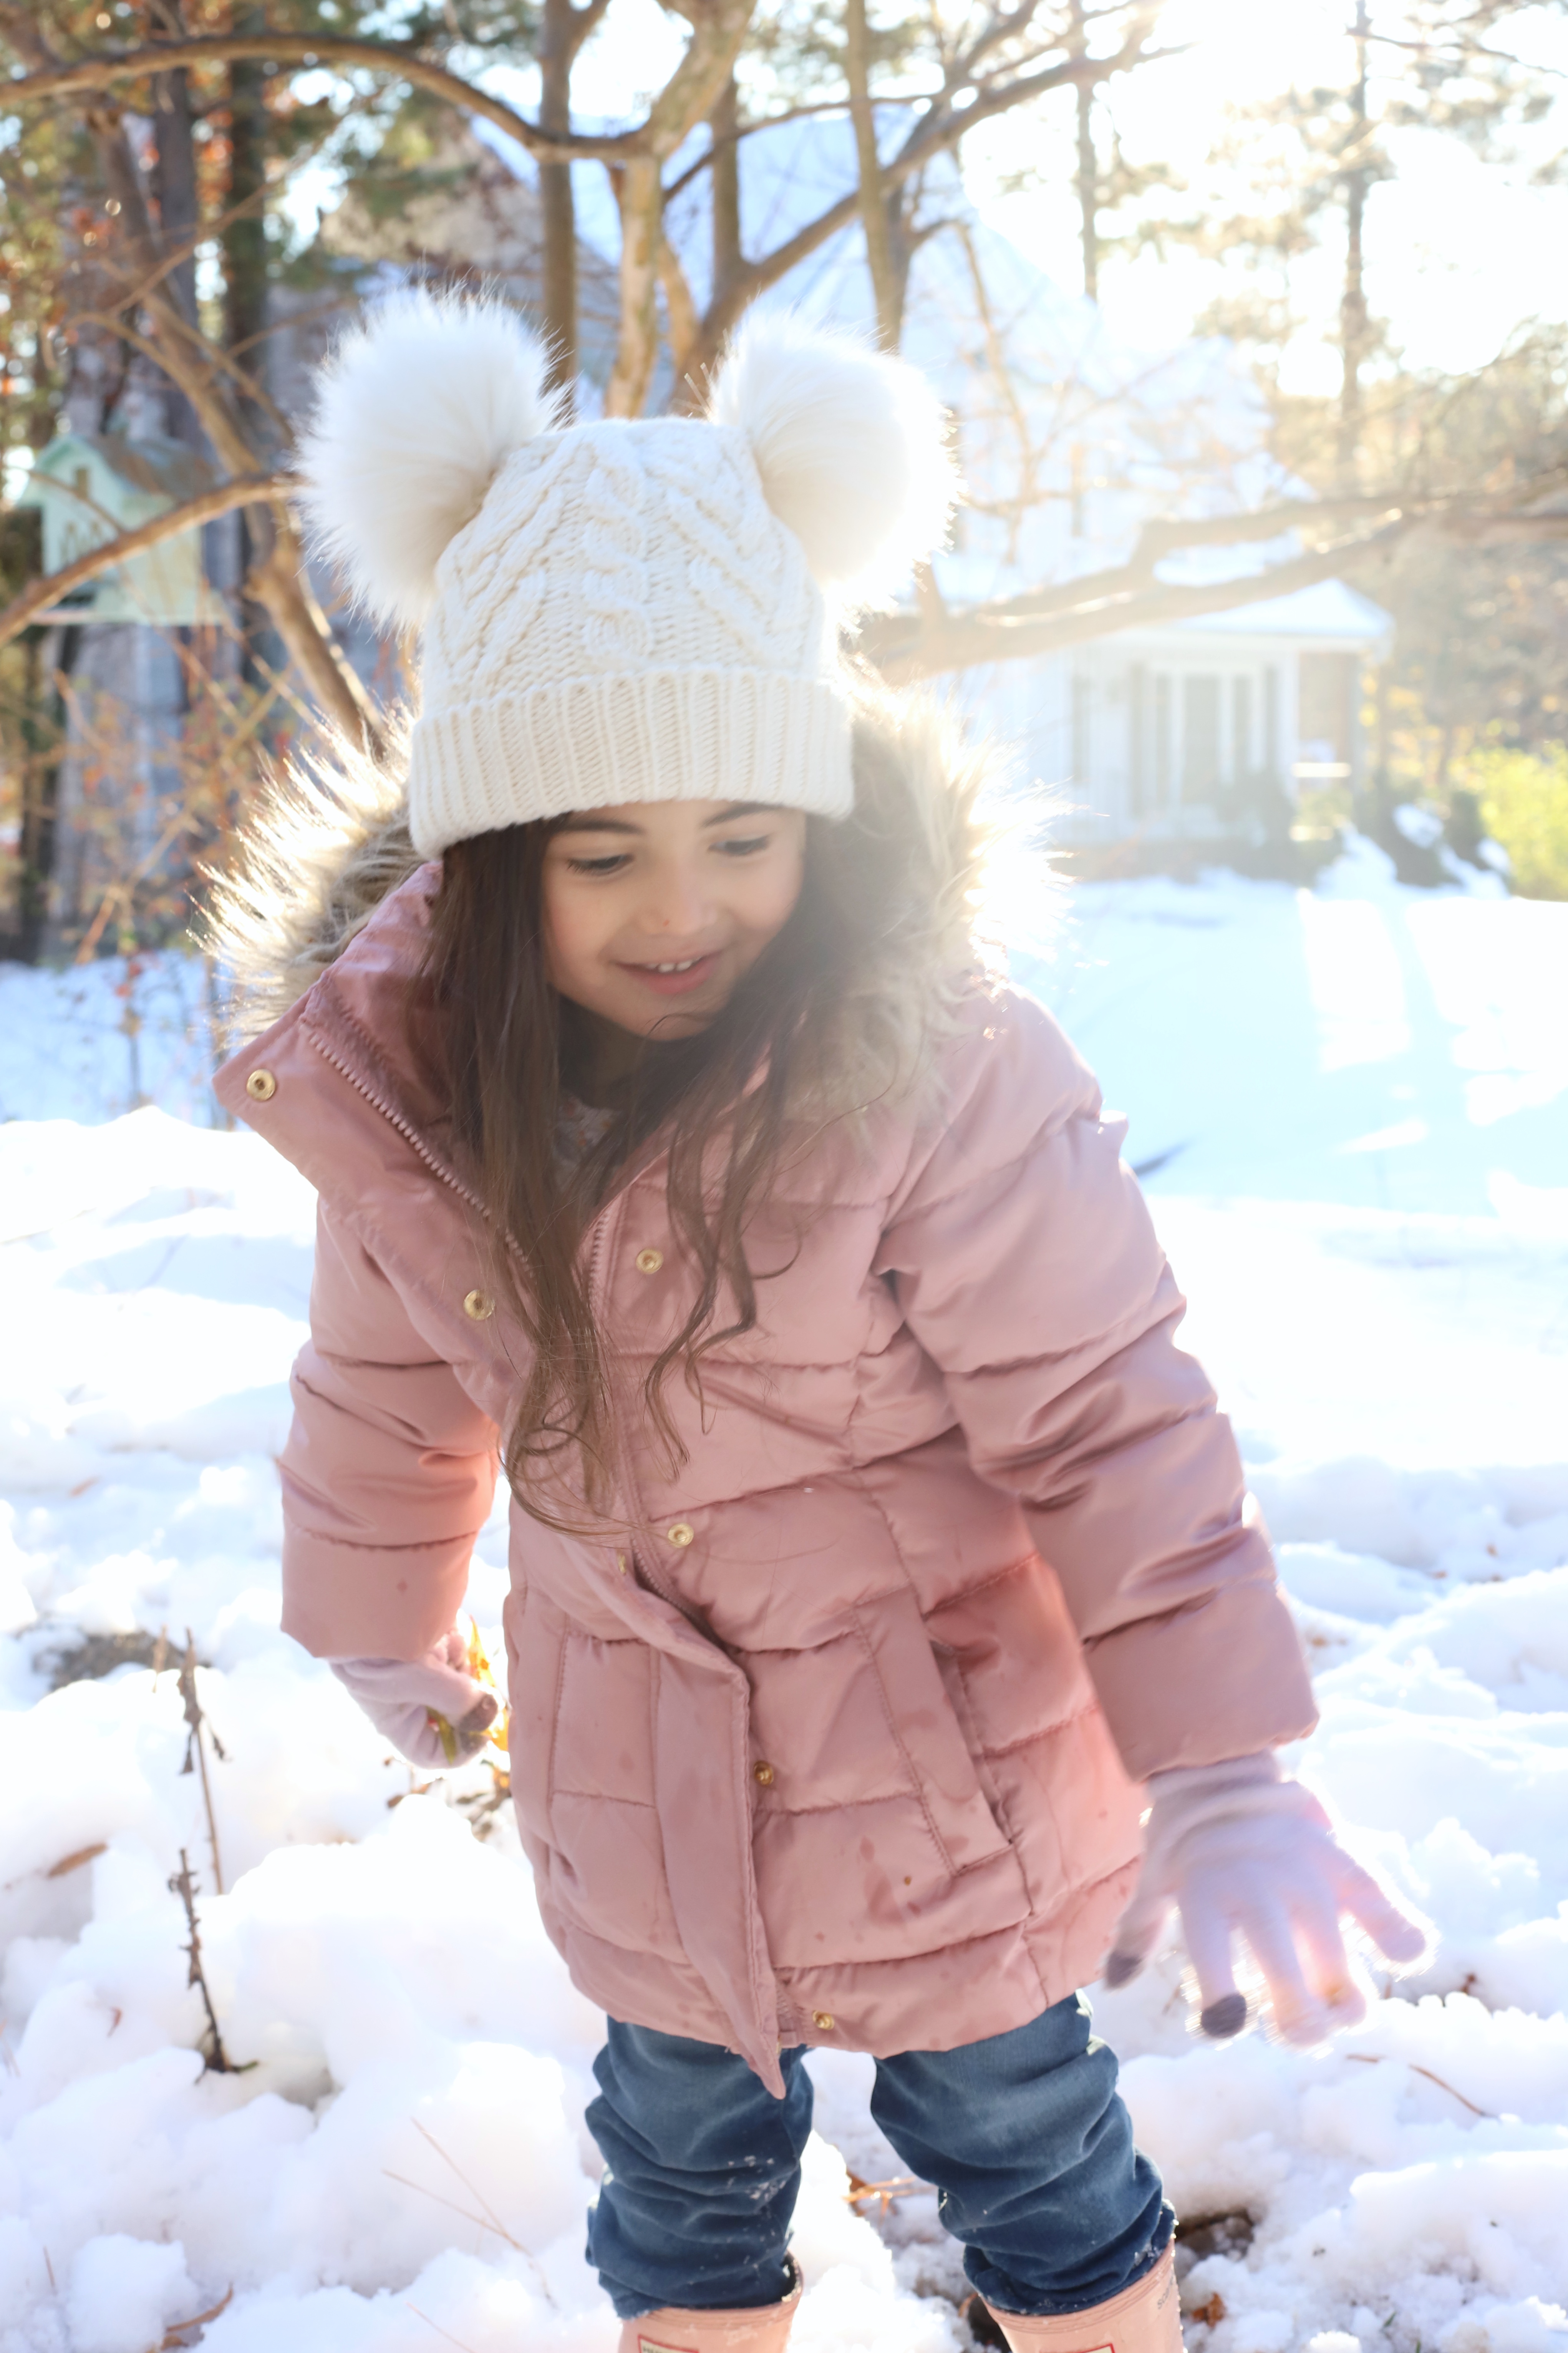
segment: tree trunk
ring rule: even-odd
[[[1363,283],[1363,230],[1369,176],[1363,161],[1368,119],[1367,69],[1368,16],[1366,0],[1358,0],[1353,31],[1358,53],[1358,79],[1352,94],[1352,168],[1346,177],[1347,233],[1345,279],[1341,308],[1342,380],[1337,456],[1341,489],[1352,488],[1356,475],[1363,424],[1361,373],[1368,338],[1368,313]]]
[[[846,67],[858,159],[859,206],[876,311],[878,343],[885,351],[898,348],[902,308],[889,230],[888,208],[878,150],[874,109],[869,91],[869,36],[865,0],[846,0]]]
[[[710,166],[711,237],[710,307],[725,302],[743,265],[741,218],[738,88],[731,73],[709,120],[713,158]]]
[[[886,347],[896,352],[900,348],[911,268],[920,241],[913,233],[913,216],[918,201],[919,182],[884,193],[884,216],[887,227],[890,280],[888,318],[889,335]]]
[[[264,65],[258,60],[235,60],[228,67],[230,147],[227,219],[221,237],[225,279],[225,326],[228,351],[247,371],[260,377],[265,374],[268,283],[265,209],[267,126]],[[224,588],[235,597],[239,642],[236,650],[245,676],[253,685],[260,676],[256,657],[263,650],[266,617],[247,585],[258,557],[265,552],[249,510],[235,516],[222,565]],[[264,6],[235,7],[233,29],[239,34],[265,30]],[[237,391],[236,396],[249,436],[273,441],[255,405]]]
[[[154,142],[151,176],[152,191],[157,206],[160,235],[165,248],[193,248],[167,274],[166,282],[183,316],[194,326],[197,319],[194,246],[198,224],[195,164],[187,73],[182,69],[154,79]],[[171,383],[164,397],[165,430],[174,438],[199,448],[204,435],[187,397]],[[176,15],[166,1],[153,11],[155,29],[177,37],[183,29]]]
[[[47,934],[54,859],[56,799],[66,716],[57,681],[72,670],[84,631],[69,627],[33,634],[26,646],[21,735],[25,752],[17,910],[18,926],[17,952],[24,962],[35,964],[43,949]]]
[[[579,370],[576,235],[572,169],[570,163],[542,163],[538,167],[543,244],[542,296],[542,325],[550,351],[547,383],[570,400]],[[571,127],[570,81],[580,37],[573,0],[544,0],[539,52],[541,76],[540,126],[545,132],[568,132]]]
[[[662,231],[663,193],[659,161],[640,156],[619,169],[616,180],[622,234],[619,332],[616,364],[605,392],[605,410],[607,417],[634,417],[642,412],[652,379],[658,356],[658,320],[656,296]]]
[[[267,324],[267,250],[265,212],[267,125],[264,67],[258,61],[234,61],[228,69],[230,133],[229,208],[233,215],[222,233],[226,290],[226,331],[229,351],[247,371],[261,374],[265,362],[262,342]],[[265,8],[254,5],[235,10],[235,32],[245,33],[265,29]],[[257,422],[244,406],[247,425]]]
[[[1075,177],[1080,221],[1083,290],[1087,299],[1098,302],[1100,171],[1093,133],[1094,88],[1089,82],[1079,82],[1077,90],[1077,164]],[[1087,56],[1086,0],[1072,0],[1073,55]]]

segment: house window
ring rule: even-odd
[[[1144,814],[1148,790],[1148,673],[1145,665],[1137,662],[1130,667],[1128,681],[1128,740],[1129,815],[1138,819]]]
[[[1271,665],[1264,674],[1264,736],[1260,771],[1264,778],[1271,784],[1278,780],[1279,765],[1279,677],[1278,669]]]
[[[1090,783],[1091,741],[1091,689],[1089,678],[1075,674],[1071,682],[1071,768],[1073,784],[1087,789]]]
[[[1173,766],[1171,681],[1167,675],[1158,674],[1155,680],[1154,704],[1154,807],[1159,807],[1169,806]]]
[[[1214,801],[1219,779],[1220,680],[1215,676],[1194,675],[1184,680],[1184,711],[1183,800],[1188,804],[1210,805]]]
[[[1250,677],[1237,676],[1232,681],[1232,732],[1230,773],[1232,781],[1238,786],[1245,784],[1255,773],[1256,763],[1253,746],[1253,682]]]

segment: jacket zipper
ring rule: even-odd
[[[432,1153],[412,1124],[364,1082],[345,1060],[323,1041],[320,1032],[311,1028],[305,1030],[316,1050],[350,1082],[364,1100],[406,1140],[424,1163],[473,1208],[489,1225],[491,1221],[484,1204],[460,1179]]]
[[[700,1633],[690,1611],[679,1596],[664,1583],[645,1556],[634,1535],[628,1540],[633,1568],[647,1586]],[[604,1208],[595,1221],[589,1256],[588,1286],[590,1314],[601,1324],[597,1293],[602,1255],[609,1224],[618,1205],[614,1201]],[[633,1493],[629,1499],[634,1508],[627,1517],[631,1529],[646,1524],[646,1515],[641,1511],[640,1499]],[[628,1499],[617,1496],[617,1503]]]

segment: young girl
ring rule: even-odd
[[[421,1767],[474,1752],[493,1715],[455,1624],[500,1457],[514,1496],[507,1630],[511,1784],[543,1918],[580,1988],[609,2014],[590,2124],[607,2163],[589,2244],[631,2353],[782,2353],[800,2289],[786,2243],[810,2114],[809,2047],[876,2054],[875,2117],[964,2245],[967,2272],[1017,2353],[1168,2353],[1180,2343],[1167,2208],[1077,1988],[1135,1972],[1177,1905],[1212,2034],[1241,2026],[1231,1935],[1245,1934],[1284,2034],[1309,2043],[1361,2010],[1340,1929],[1348,1911],[1397,1959],[1422,1942],[1272,1756],[1314,1723],[1307,1677],[1227,1425],[1173,1334],[1184,1309],[1089,1074],[1038,1005],[987,976],[971,937],[979,873],[971,765],[935,723],[854,679],[839,623],[940,539],[952,491],[939,411],[907,368],[786,322],[755,326],[729,356],[704,419],[560,426],[541,392],[542,354],[504,309],[404,295],[328,369],[303,470],[318,533],[383,623],[423,630],[423,699],[402,776],[343,785],[304,860],[285,811],[230,913],[231,938],[274,1025],[226,1066],[218,1094],[308,1175],[321,1197],[311,1321],[285,1456],[284,1622]]]

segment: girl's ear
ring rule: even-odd
[[[717,373],[707,413],[712,423],[737,428],[749,439],[769,505],[801,543],[817,581],[855,601],[869,601],[898,588],[912,563],[929,555],[942,543],[960,485],[949,448],[945,414],[925,381],[912,367],[841,334],[808,326],[793,314],[752,315],[734,337]]]
[[[300,451],[300,496],[316,547],[342,569],[358,603],[381,622],[401,629],[422,623],[434,597],[436,564],[449,541],[479,510],[496,471],[510,453],[558,423],[556,401],[544,388],[546,349],[504,302],[445,297],[415,289],[395,295],[343,339],[320,375],[315,413]]]

